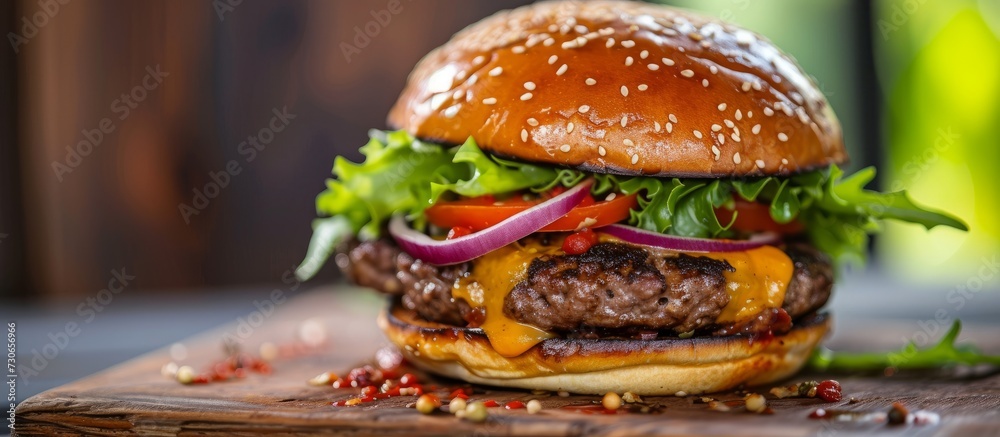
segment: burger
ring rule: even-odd
[[[881,193],[864,189],[875,173],[868,168],[846,178],[838,166],[847,160],[840,124],[815,82],[793,60],[760,35],[734,25],[673,8],[625,1],[552,1],[501,12],[468,27],[418,62],[388,118],[389,131],[372,130],[361,164],[337,157],[327,189],[318,196],[314,236],[298,276],[310,278],[331,255],[351,280],[389,295],[389,304],[377,323],[410,363],[433,373],[487,385],[600,394],[612,391],[651,395],[710,392],[780,380],[798,371],[830,328],[830,317],[821,310],[831,294],[837,264],[863,258],[869,237],[883,219],[966,228],[958,219],[914,205],[904,192]]]

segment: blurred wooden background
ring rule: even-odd
[[[499,9],[520,5],[526,1],[473,2],[450,0],[431,8],[409,0],[307,2],[302,1],[226,3],[197,0],[135,2],[110,0],[75,2],[21,0],[0,4],[0,19],[28,42],[2,50],[0,65],[0,236],[0,295],[58,299],[92,294],[107,285],[112,269],[125,268],[137,288],[180,288],[273,282],[300,260],[309,238],[314,196],[321,190],[337,153],[356,158],[370,128],[384,127],[384,118],[416,61],[461,28]],[[240,142],[269,125],[274,109],[286,108],[296,117],[250,162],[238,149]],[[186,223],[178,205],[191,205],[195,190],[202,191],[232,159],[242,168],[206,207]],[[115,126],[71,172],[55,170],[52,163],[67,164],[68,148],[86,139],[83,130],[94,131],[105,117]],[[340,43],[354,44],[356,26],[363,28],[377,17],[391,19],[348,62]],[[168,74],[152,89],[125,114],[121,94],[130,94],[156,66]],[[48,15],[34,33],[22,21],[40,13]]]

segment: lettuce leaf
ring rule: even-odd
[[[714,212],[716,208],[732,206],[736,197],[768,204],[771,216],[778,223],[802,220],[813,244],[840,262],[864,262],[869,234],[879,231],[878,220],[891,219],[920,224],[929,229],[939,225],[968,230],[963,222],[947,214],[926,209],[914,203],[905,192],[881,193],[864,189],[874,176],[875,170],[869,167],[845,179],[839,167],[833,165],[826,169],[789,176],[739,179],[655,178],[595,174],[594,196],[610,192],[639,193],[638,208],[630,212],[629,224],[651,231],[682,236],[709,238],[734,236],[730,223],[720,223]],[[484,154],[472,138],[457,148],[423,142],[402,131],[390,132],[372,130],[369,143],[360,149],[365,156],[364,163],[352,163],[341,157],[335,160],[332,178],[327,180],[327,189],[317,197],[317,211],[323,218],[314,221],[314,233],[306,258],[296,273],[304,280],[314,275],[339,243],[354,236],[364,239],[379,238],[385,222],[394,214],[406,214],[418,229],[427,226],[423,211],[448,192],[469,197],[529,190],[541,192],[558,185],[571,187],[590,175],[582,171],[504,160]]]

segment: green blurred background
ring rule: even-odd
[[[940,228],[927,233],[917,225],[887,223],[885,231],[876,241],[873,265],[905,283],[942,286],[974,277],[1000,253],[1000,117],[1000,0],[919,0],[847,1],[679,0],[662,2],[702,11],[759,31],[797,59],[806,71],[814,76],[842,121],[853,171],[864,165],[878,165],[877,189],[892,191],[906,189],[916,201],[956,214],[970,225],[970,233]]]

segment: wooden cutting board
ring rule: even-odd
[[[355,398],[358,390],[311,386],[306,380],[325,371],[341,373],[372,357],[378,348],[387,344],[373,322],[381,304],[373,295],[342,286],[316,290],[281,303],[271,315],[253,314],[228,326],[139,358],[25,400],[16,408],[16,435],[244,435],[253,434],[298,435],[340,433],[363,435],[624,435],[651,434],[694,435],[832,435],[837,434],[1000,435],[1000,375],[968,377],[882,377],[838,376],[844,390],[844,400],[830,405],[815,399],[777,399],[767,396],[773,415],[758,415],[736,410],[728,412],[712,411],[696,397],[660,397],[643,399],[662,408],[651,414],[586,414],[563,406],[593,404],[599,397],[544,394],[476,387],[472,399],[493,399],[502,405],[512,400],[540,399],[544,409],[538,414],[492,407],[486,423],[474,423],[443,413],[425,416],[406,406],[417,399],[407,395],[349,407],[333,407],[330,402]],[[175,358],[198,369],[222,357],[221,338],[241,338],[244,351],[257,351],[260,344],[268,341],[295,352],[274,360],[271,375],[252,374],[243,380],[185,386],[161,375],[161,367]],[[810,413],[819,407],[884,412],[895,401],[903,401],[910,409],[927,409],[940,414],[941,424],[891,426],[881,423],[808,419]],[[315,338],[324,331],[316,327],[326,328],[323,347],[292,349],[302,338]],[[1000,338],[989,334],[990,344],[980,344],[987,351],[1000,351]],[[737,393],[711,395],[720,400],[740,399]],[[792,380],[825,379],[822,375],[802,374]],[[426,381],[450,387],[461,384],[455,381]],[[766,393],[769,386],[749,390]],[[858,331],[856,338],[871,338]],[[901,338],[887,331],[887,338]],[[1000,332],[995,324],[989,332]]]

